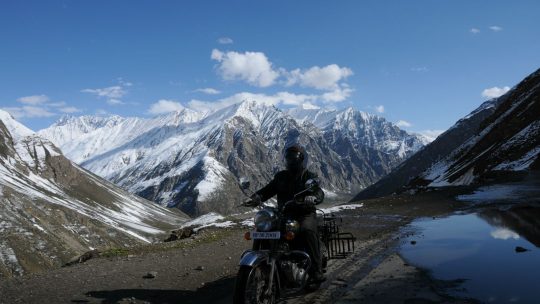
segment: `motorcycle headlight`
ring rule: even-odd
[[[269,210],[262,210],[258,212],[257,212],[254,219],[255,226],[257,230],[257,231],[261,231],[264,232],[272,230],[276,221],[276,217],[275,213]]]

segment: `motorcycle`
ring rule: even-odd
[[[319,185],[316,179],[311,179],[306,182],[304,190],[296,194],[293,200],[286,203],[282,209],[270,206],[264,206],[254,216],[255,231],[246,232],[244,236],[245,240],[253,240],[253,246],[251,250],[247,250],[242,254],[239,264],[240,268],[237,275],[233,303],[259,303],[270,304],[275,303],[286,294],[298,292],[304,290],[313,291],[320,287],[321,282],[310,282],[309,274],[312,261],[310,256],[299,242],[295,242],[300,228],[299,222],[287,216],[284,211],[290,204],[299,204],[299,198]],[[323,271],[325,271],[328,259],[328,252],[325,243],[319,237]],[[250,186],[248,181],[240,183],[244,189]]]

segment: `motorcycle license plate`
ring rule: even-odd
[[[260,232],[252,231],[251,234],[251,238],[254,239],[279,239],[280,237],[280,231],[268,232]]]

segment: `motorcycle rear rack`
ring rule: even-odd
[[[355,243],[354,245],[356,239],[352,233],[348,232],[340,232],[340,227],[337,221],[342,222],[342,218],[331,214],[324,214],[322,217],[322,225],[319,225],[319,231],[321,238],[323,242],[326,246],[328,250],[328,259],[341,259],[346,258],[346,256],[354,252],[355,248]]]

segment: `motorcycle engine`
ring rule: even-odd
[[[292,283],[292,285],[299,287],[304,283],[307,278],[307,272],[304,268],[300,267],[298,267],[297,263],[290,261],[282,261],[281,264],[281,269],[287,280],[287,282]]]

